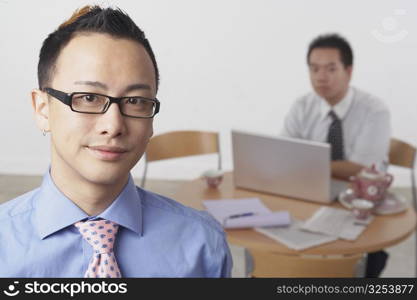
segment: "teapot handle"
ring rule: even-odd
[[[387,185],[388,186],[390,186],[393,180],[393,175],[387,173],[385,177]]]

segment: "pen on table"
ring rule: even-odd
[[[223,219],[223,223],[222,224],[224,228],[226,224],[226,223],[229,219],[233,219],[237,218],[251,216],[256,214],[252,212],[248,212],[244,213],[236,214],[228,216],[227,217]]]
[[[247,213],[243,213],[231,215],[226,218],[230,219],[242,217],[245,217],[254,215],[256,213],[250,212],[245,212]]]

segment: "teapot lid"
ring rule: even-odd
[[[358,175],[363,178],[372,179],[380,179],[378,178],[384,177],[385,174],[383,172],[379,172],[375,167],[375,164],[372,164],[372,166],[363,168]]]

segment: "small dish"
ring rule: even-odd
[[[402,212],[407,209],[407,204],[405,199],[401,194],[395,193],[388,191],[385,199],[380,202],[374,209],[374,213],[378,215],[386,215],[398,213]],[[353,193],[352,189],[348,188],[340,193],[338,197],[338,201],[345,207],[352,210],[352,201],[356,198]]]

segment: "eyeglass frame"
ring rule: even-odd
[[[66,105],[70,107],[72,111],[79,113],[92,114],[103,114],[107,112],[111,104],[114,103],[118,104],[120,112],[123,116],[131,117],[133,118],[148,119],[152,118],[159,112],[160,108],[160,102],[157,98],[152,99],[140,96],[135,96],[113,97],[99,93],[83,92],[77,92],[67,93],[48,87],[46,87],[41,89],[49,95],[55,98]],[[110,101],[105,110],[101,112],[83,112],[75,110],[72,106],[72,97],[77,94],[92,95],[96,95],[105,97],[109,99]],[[129,98],[138,98],[153,102],[155,103],[155,109],[153,115],[149,117],[141,117],[128,115],[123,112],[120,108],[120,104],[123,99],[127,99]]]

